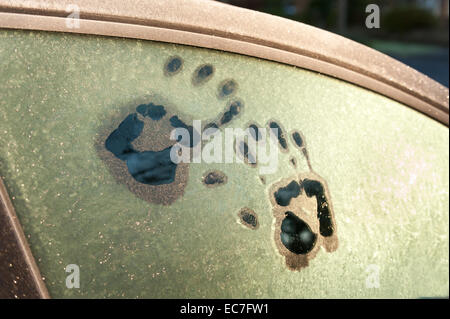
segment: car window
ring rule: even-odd
[[[448,239],[449,137],[448,128],[400,103],[350,83],[303,69],[238,54],[165,43],[106,37],[42,32],[1,30],[0,35],[0,171],[50,294],[55,297],[144,297],[189,298],[254,297],[279,298],[326,297],[412,297],[448,295]],[[82,287],[70,290],[66,284],[68,264],[79,266]],[[377,268],[382,278],[378,289],[366,289],[367,275]],[[410,278],[428,278],[417,282]]]

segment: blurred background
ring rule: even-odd
[[[391,56],[416,69],[449,88],[449,0],[309,0],[217,0],[225,3],[271,14],[298,21],[336,33],[364,44]],[[370,13],[366,13],[366,7],[370,4],[377,4],[380,10],[380,28],[366,28],[366,18]]]

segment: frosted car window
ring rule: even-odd
[[[449,137],[447,128],[403,105],[357,86],[306,70],[245,56],[185,46],[146,41],[40,32],[0,31],[0,171],[49,291],[53,297],[155,297],[177,298],[264,297],[270,298],[335,297],[415,297],[448,295],[448,223]],[[205,152],[205,140],[196,145],[195,139],[206,131],[223,132],[228,128],[252,129],[247,139],[235,140],[235,151],[243,163],[208,163],[203,156],[196,162],[174,164],[169,159],[170,147],[183,138],[170,139],[171,132],[177,128],[190,132],[183,146],[190,152],[199,144]],[[264,163],[252,147],[252,140],[263,141],[262,134],[275,131],[274,144],[279,151],[275,171],[263,170]],[[71,263],[80,266],[81,288],[67,289],[65,267]],[[367,277],[377,268],[380,282],[377,289],[367,288]]]

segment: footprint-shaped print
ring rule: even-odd
[[[275,120],[269,120],[266,126],[272,133],[281,152],[290,155],[289,163],[297,170],[297,157],[288,145],[292,144],[306,161],[309,170],[278,181],[269,187],[269,196],[273,208],[272,212],[275,224],[274,239],[277,248],[281,255],[285,257],[286,266],[292,270],[299,270],[307,266],[310,260],[315,257],[320,247],[323,246],[326,251],[331,252],[337,249],[338,244],[337,231],[329,192],[325,181],[313,170],[307,149],[305,138],[301,132],[296,130],[287,135],[285,130],[281,124]],[[241,158],[254,168],[258,167],[258,160],[256,156],[257,151],[251,148],[256,145],[240,141],[241,145],[237,149]],[[258,143],[263,137],[257,124],[252,123],[248,125],[250,136]],[[260,176],[260,180],[264,185],[266,180],[264,176]]]
[[[269,190],[270,198],[273,208],[273,214],[275,221],[274,239],[279,252],[284,256],[287,267],[293,270],[299,270],[307,266],[310,260],[315,257],[321,245],[329,252],[336,250],[338,245],[337,232],[330,196],[326,183],[318,174],[313,171],[306,146],[305,138],[301,132],[293,131],[290,135],[290,140],[306,160],[309,168],[308,172],[301,173],[274,183]],[[282,151],[289,152],[289,140],[283,128],[276,122],[270,121],[267,126],[277,130],[277,138]],[[296,161],[295,156],[290,156],[290,162],[296,168]]]
[[[140,104],[118,124],[112,132],[108,133],[105,139],[97,143],[96,147],[100,157],[107,165],[110,171],[117,181],[127,186],[130,191],[140,198],[152,203],[168,205],[183,195],[188,180],[189,164],[181,162],[177,164],[172,161],[170,156],[171,148],[177,141],[170,139],[171,131],[176,128],[182,128],[187,129],[190,135],[190,143],[184,146],[193,149],[195,137],[200,140],[201,132],[197,132],[192,126],[186,123],[192,123],[192,119],[185,120],[183,115],[172,112],[170,107],[151,101],[147,104]],[[229,124],[243,111],[244,103],[238,98],[234,97],[238,87],[237,83],[231,79],[225,79],[219,84],[217,96],[218,100],[227,100],[224,111],[208,122],[203,129],[212,128],[218,129]],[[209,81],[214,75],[214,67],[210,64],[204,64],[197,67],[192,76],[192,85],[197,88]],[[184,61],[179,55],[168,58],[163,70],[165,76],[170,77],[175,76],[183,71]],[[207,181],[213,185],[210,177]]]

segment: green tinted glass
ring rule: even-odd
[[[447,128],[399,103],[354,85],[302,69],[249,57],[199,48],[146,41],[40,32],[0,31],[0,174],[4,180],[50,294],[55,297],[187,297],[232,298],[411,297],[448,296],[449,133]],[[202,147],[199,163],[175,163],[169,159],[170,149],[178,141],[169,135],[177,128],[189,132],[191,137],[203,134],[208,127],[223,137],[216,148],[207,149],[207,141],[184,140],[189,154],[197,146]],[[254,153],[250,142],[265,131],[274,132],[277,155],[275,170],[265,170],[260,156]],[[243,163],[226,163],[226,128],[245,129],[254,128],[245,140],[232,139],[233,151],[241,156]],[[80,270],[80,288],[68,288],[66,266],[76,264]],[[208,150],[223,150],[222,162],[208,161]]]

